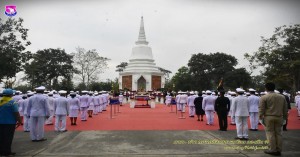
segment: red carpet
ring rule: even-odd
[[[107,111],[105,111],[88,119],[88,121],[83,122],[79,119],[77,122],[77,126],[71,126],[68,117],[67,126],[67,130],[217,130],[219,129],[217,116],[215,114],[214,125],[210,126],[206,125],[206,119],[204,115],[204,121],[197,121],[197,117],[190,118],[187,111],[184,115],[187,119],[178,119],[180,113],[170,113],[170,107],[163,105],[156,105],[156,109],[146,108],[129,108],[129,104],[127,104],[119,107],[121,112],[116,114],[114,119],[110,119],[110,107],[107,108]],[[297,112],[295,108],[293,108],[290,113],[288,124],[288,129],[300,129],[300,121],[298,116],[297,118]],[[54,124],[49,126],[45,126],[45,130],[54,130]],[[229,125],[228,130],[236,130],[235,126]],[[260,124],[259,130],[263,130],[263,128]],[[22,131],[22,126],[17,129]],[[175,111],[175,105],[172,110]],[[228,116],[228,118],[228,124],[230,121]]]

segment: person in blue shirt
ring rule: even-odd
[[[4,156],[15,155],[15,153],[11,152],[11,147],[14,134],[15,130],[15,128],[22,124],[21,118],[19,114],[18,108],[18,104],[12,98],[13,94],[13,90],[11,89],[4,89],[2,95],[4,96],[0,98],[0,156]]]

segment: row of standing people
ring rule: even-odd
[[[224,91],[220,92],[220,96],[213,95],[211,91],[207,90],[203,96],[201,93],[197,96],[194,92],[189,93],[190,96],[183,92],[179,92],[175,99],[178,111],[185,112],[185,106],[189,106],[189,116],[194,118],[195,112],[199,121],[203,121],[203,116],[205,115],[207,120],[205,125],[214,125],[214,113],[217,112],[219,123],[220,131],[226,131],[228,126],[227,116],[230,116],[230,125],[236,125],[237,131],[237,137],[241,139],[248,139],[248,116],[250,120],[250,131],[258,131],[259,119],[259,109],[260,97],[255,94],[257,92],[251,88],[249,89],[250,95],[246,96],[244,90],[238,87],[236,92],[229,92],[226,97]],[[166,104],[171,104],[172,98],[169,94],[166,97]],[[290,103],[288,97],[284,96],[287,102],[288,109],[291,109]],[[287,130],[287,123],[283,126],[283,130]],[[278,92],[282,94],[283,90],[280,89]],[[265,93],[261,93],[262,97]]]
[[[87,91],[83,91],[81,96],[76,93],[72,93],[68,96],[66,95],[67,91],[59,91],[59,95],[50,92],[47,95],[43,94],[45,87],[38,87],[35,94],[31,92],[27,94],[28,98],[24,96],[20,98],[20,96],[14,96],[15,101],[19,103],[19,111],[22,117],[24,117],[24,123],[23,128],[25,132],[30,132],[30,136],[32,141],[42,141],[46,140],[44,137],[44,124],[51,125],[53,124],[53,119],[55,116],[55,131],[63,132],[67,131],[66,126],[66,119],[68,115],[70,117],[71,125],[77,125],[76,122],[80,112],[80,117],[82,121],[87,121],[88,116],[91,117],[106,110],[106,108],[109,102],[109,97],[108,93],[90,93]]]

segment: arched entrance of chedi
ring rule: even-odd
[[[138,91],[143,92],[146,90],[146,81],[144,77],[142,76],[138,79],[137,83]]]

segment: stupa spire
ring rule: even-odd
[[[140,28],[139,32],[138,41],[136,41],[136,43],[137,45],[142,44],[148,45],[148,41],[147,43],[146,38],[144,27],[143,15],[141,18]]]

